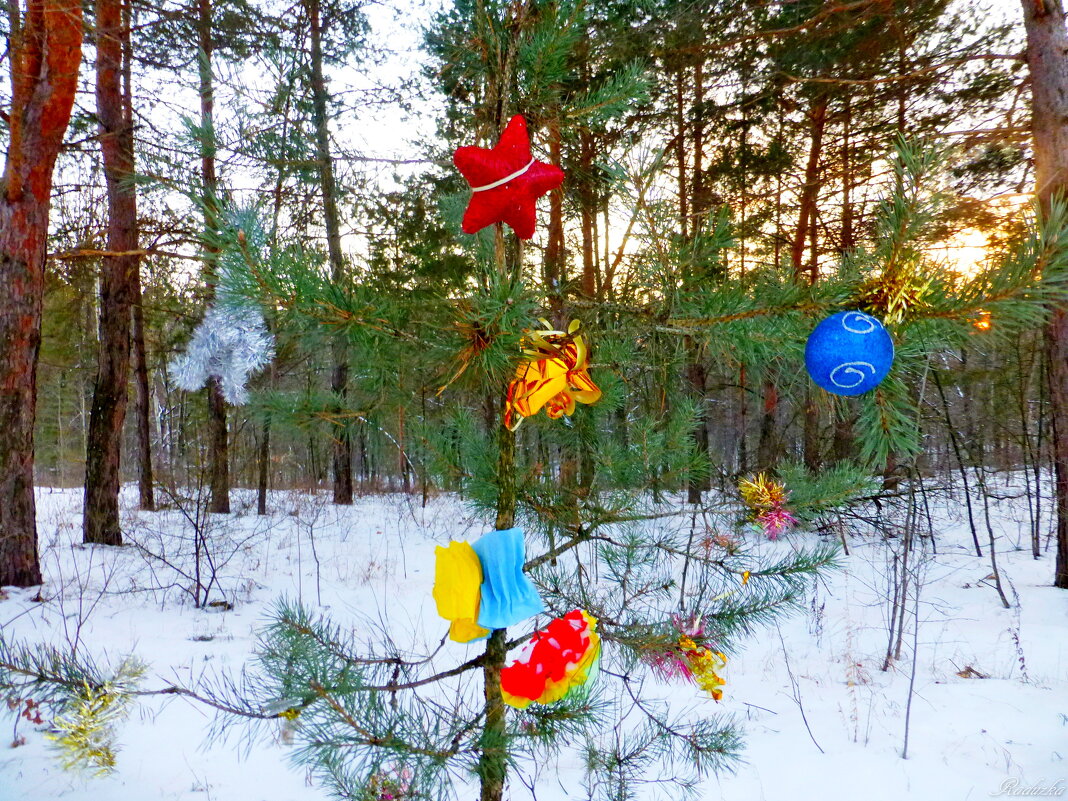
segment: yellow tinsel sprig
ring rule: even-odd
[[[858,305],[866,311],[882,318],[883,323],[889,325],[900,323],[911,310],[924,308],[930,305],[925,299],[929,294],[932,281],[906,271],[898,271],[868,280],[859,288],[857,296]]]
[[[785,485],[769,479],[766,474],[762,472],[751,478],[743,479],[739,482],[739,490],[745,504],[755,511],[763,511],[780,507],[786,502],[788,495]]]
[[[115,724],[125,716],[133,699],[131,691],[144,672],[144,666],[136,660],[128,658],[121,663],[113,679],[95,687],[86,680],[68,701],[66,712],[52,720],[52,729],[46,736],[56,744],[63,769],[72,770],[89,768],[97,777],[113,772],[116,763]]]

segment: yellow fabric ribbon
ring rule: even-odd
[[[446,547],[436,546],[435,582],[432,593],[437,605],[438,615],[451,621],[450,636],[453,641],[465,643],[486,636],[490,631],[478,625],[482,572],[481,563],[470,543],[453,541]]]

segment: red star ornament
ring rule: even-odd
[[[560,186],[564,178],[564,172],[558,167],[535,160],[531,153],[526,122],[520,114],[511,119],[495,147],[491,149],[469,146],[458,148],[454,153],[453,162],[472,188],[473,193],[462,222],[462,231],[473,234],[494,223],[503,222],[509,225],[520,239],[531,239],[535,230],[535,207],[537,199]]]

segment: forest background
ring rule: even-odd
[[[673,646],[663,606],[679,579],[678,607],[717,627],[705,637],[732,653],[733,639],[797,601],[801,579],[833,563],[833,545],[872,527],[892,545],[900,537],[884,670],[900,655],[915,542],[936,547],[928,494],[962,483],[974,555],[987,558],[1004,609],[1013,606],[1001,581],[990,511],[995,473],[1012,471],[1023,484],[1030,555],[1058,554],[1053,583],[1068,587],[1068,227],[1058,194],[1068,180],[1064,11],[1056,1],[982,6],[936,0],[725,4],[666,0],[467,2],[425,6],[303,0],[293,6],[200,0],[189,7],[43,0],[6,17],[10,82],[0,264],[0,490],[0,585],[41,585],[33,485],[84,486],[83,542],[121,546],[130,534],[118,500],[122,483],[136,480],[141,511],[178,510],[192,527],[193,606],[221,603],[204,514],[230,515],[234,488],[255,488],[258,514],[267,515],[270,489],[327,490],[341,507],[362,493],[400,492],[423,501],[453,491],[502,530],[520,522],[548,546],[527,564],[554,607],[582,602],[602,620],[602,635],[635,657]],[[526,117],[537,157],[564,168],[568,180],[543,203],[537,236],[525,243],[497,228],[471,238],[457,232],[469,191],[449,162],[457,145],[492,145],[514,113]],[[579,319],[603,398],[557,422],[538,417],[513,433],[500,422],[502,392],[539,316],[561,332]],[[856,399],[819,392],[803,372],[804,337],[824,315],[858,307],[882,317],[897,342],[896,366],[881,387]],[[501,798],[508,762],[503,744],[531,733],[508,730],[499,690],[506,632],[495,629],[483,655],[457,668],[485,673],[484,708],[441,718],[457,730],[452,747],[431,751],[373,733],[358,744],[423,759],[429,789],[440,759],[472,756],[485,800]],[[737,542],[709,520],[745,478],[768,472],[788,485],[793,513],[824,542],[790,560],[743,571]],[[317,626],[281,605],[263,659],[287,689],[295,666],[335,660]],[[245,314],[251,300],[273,337],[270,360],[243,354],[202,383],[188,367],[228,337],[256,338]],[[247,698],[207,702],[253,719],[330,719],[344,704],[320,703],[315,678],[298,705],[272,712]],[[26,651],[2,663],[19,680],[94,692],[109,682],[75,678],[61,658],[53,676]],[[351,670],[421,670],[395,653],[386,658],[345,657],[338,693],[396,693],[398,674],[350,688]],[[682,514],[694,521],[685,541],[601,532]],[[729,728],[679,738],[695,765],[732,753]],[[353,779],[326,753],[322,762],[340,788],[377,782],[377,761]],[[594,540],[601,548],[569,578],[556,558]],[[587,568],[603,566],[619,585],[601,599],[584,584]],[[650,598],[647,620],[629,619],[637,598]],[[241,363],[257,367],[245,392]],[[659,559],[682,564],[659,577]]]
[[[922,234],[925,256],[943,268],[972,276],[990,256],[1022,236],[1033,181],[1022,27],[1012,4],[892,3],[749,5],[635,2],[585,7],[580,60],[549,66],[563,71],[562,98],[578,83],[606,83],[622,65],[641,74],[640,99],[604,119],[552,121],[536,97],[517,100],[546,156],[563,164],[569,178],[535,244],[541,280],[584,302],[640,306],[658,289],[648,275],[658,247],[714,228],[719,215],[729,219],[730,243],[713,274],[741,278],[779,267],[815,278],[836,271],[844,253],[872,245],[875,205],[890,181],[889,160],[898,136],[944,148],[938,173],[925,176],[925,191],[942,195],[937,217]],[[472,9],[394,8],[389,4],[324,5],[322,62],[333,186],[327,190],[317,160],[315,82],[307,3],[286,7],[199,4],[129,9],[132,35],[124,66],[133,117],[140,286],[134,292],[132,411],[121,432],[122,478],[181,484],[218,478],[218,418],[227,416],[229,485],[287,487],[331,483],[337,424],[326,412],[335,366],[323,350],[280,338],[277,360],[252,386],[261,403],[227,409],[177,388],[168,368],[213,295],[210,254],[202,253],[206,194],[225,195],[229,203],[261,203],[278,242],[298,242],[331,265],[324,200],[338,206],[341,270],[348,282],[371,281],[429,293],[455,292],[473,273],[447,212],[464,190],[447,157],[476,132],[485,145],[495,138],[472,114],[477,76],[456,80],[462,66],[446,39],[468,34]],[[100,338],[100,282],[108,219],[91,70],[83,70],[73,117],[56,169],[35,432],[37,482],[65,486],[83,483]],[[930,401],[924,408],[922,469],[959,468],[961,459],[1035,471],[1052,460],[1038,329],[995,347],[979,336],[943,357],[946,403]],[[794,349],[790,360],[702,360],[704,424],[716,480],[772,467],[790,455],[815,466],[849,453],[849,412],[828,404],[815,410]],[[420,387],[367,384],[347,406],[356,490],[427,488],[420,432],[451,407],[436,395],[442,375],[429,375]],[[304,396],[304,415],[269,414],[271,392]],[[350,353],[354,375],[376,354]],[[429,26],[425,45],[414,19]]]

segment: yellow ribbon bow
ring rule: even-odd
[[[581,335],[577,333],[581,325],[578,320],[573,320],[565,332],[552,329],[547,321],[542,319],[544,329],[528,332],[523,344],[523,361],[518,367],[508,390],[504,423],[509,430],[515,431],[525,418],[535,414],[544,407],[548,416],[553,419],[574,413],[576,402],[591,404],[600,399],[602,392],[588,375],[589,351]]]

